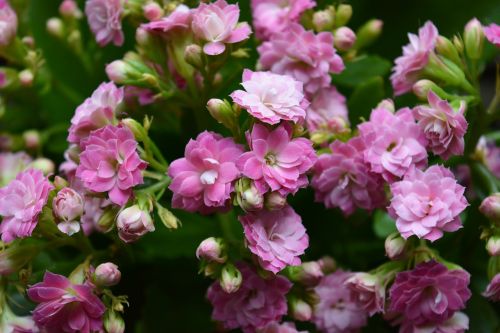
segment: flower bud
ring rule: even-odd
[[[500,236],[496,235],[493,235],[493,236],[489,238],[486,245],[486,249],[488,252],[490,256],[500,256]]]
[[[488,218],[494,221],[500,221],[500,193],[495,193],[491,195],[484,199],[479,207],[480,212]]]
[[[53,200],[53,206],[52,204],[54,215],[62,222],[57,225],[60,231],[69,235],[70,236],[80,230],[80,225],[79,220],[84,211],[84,203],[80,194],[71,188],[65,187],[57,193]]]
[[[26,69],[19,72],[19,81],[23,87],[28,87],[32,86],[34,78],[34,75],[32,71],[28,69]]]
[[[389,98],[390,99],[385,99],[378,103],[377,108],[382,108],[389,111],[393,113],[395,112],[395,106],[393,100]]]
[[[332,257],[326,256],[323,257],[317,261],[319,264],[321,268],[321,269],[325,275],[331,273],[335,271],[337,266],[335,261]]]
[[[311,261],[302,263],[296,277],[299,282],[307,286],[313,286],[317,284],[321,279],[324,275],[322,268],[322,266],[319,261]]]
[[[218,273],[219,273],[220,266],[218,263],[214,262],[207,262],[202,269],[203,272],[206,277],[209,277],[216,278]]]
[[[124,60],[115,60],[106,66],[105,70],[107,75],[109,79],[117,84],[123,84],[126,82],[127,78],[127,73],[128,67]]]
[[[94,272],[93,280],[96,285],[104,287],[110,287],[115,285],[119,283],[121,278],[121,273],[118,268],[118,266],[111,262],[107,262],[97,266]]]
[[[119,213],[117,220],[117,225],[119,236],[123,241],[128,243],[135,241],[147,233],[155,230],[154,224],[152,219],[148,211],[141,210],[138,205],[133,205],[133,206],[126,208]]]
[[[159,20],[164,14],[164,12],[162,8],[158,3],[154,2],[148,2],[142,7],[144,15],[144,17],[150,21],[152,21]]]
[[[48,19],[46,25],[47,32],[53,36],[59,38],[63,38],[65,33],[65,29],[63,21],[59,18],[55,17]]]
[[[197,69],[199,69],[203,68],[204,64],[203,63],[203,51],[201,47],[199,45],[195,44],[191,44],[186,46],[184,55],[186,62],[192,66]]]
[[[352,9],[351,5],[345,4],[341,4],[337,7],[335,15],[335,25],[336,27],[340,27],[346,25],[349,21],[352,15]]]
[[[318,11],[313,14],[312,22],[314,27],[316,31],[325,31],[333,29],[334,25],[335,11],[333,6],[331,6],[327,8],[328,9]]]
[[[454,36],[452,40],[453,43],[458,52],[461,54],[464,52],[464,46],[463,42],[460,37],[456,36]]]
[[[253,181],[247,178],[241,178],[236,182],[235,189],[236,193],[234,203],[236,204],[245,211],[253,211],[262,209],[264,201],[264,197],[260,193],[256,187]]]
[[[82,13],[78,7],[78,6],[75,0],[65,0],[60,4],[59,8],[59,12],[61,16],[68,18],[73,18],[78,19],[82,17]]]
[[[365,48],[369,46],[375,42],[382,33],[383,21],[377,19],[373,19],[368,21],[358,29],[356,33],[357,39],[354,47],[357,49]]]
[[[35,150],[39,148],[41,139],[40,136],[39,132],[35,130],[28,130],[23,133],[23,138],[25,146],[28,149]]]
[[[222,269],[220,280],[220,285],[223,290],[227,293],[231,293],[235,292],[240,288],[242,281],[242,276],[240,271],[231,263],[227,263]]]
[[[296,320],[301,321],[308,321],[311,319],[312,315],[312,307],[307,303],[303,300],[295,297],[291,297],[289,304],[290,306],[290,316]]]
[[[55,176],[53,183],[56,189],[56,190],[60,191],[61,190],[69,185],[67,180],[59,176]]]
[[[25,245],[21,245],[18,243],[11,243],[8,247],[4,247],[2,251],[0,251],[0,275],[8,275],[12,273],[17,272],[25,265],[38,253],[40,249],[38,246],[29,244]]]
[[[462,64],[457,48],[455,46],[450,40],[443,36],[439,36],[436,43],[436,51],[443,56],[449,59],[459,66],[463,65]]]
[[[45,158],[41,157],[36,159],[31,163],[31,167],[35,168],[40,170],[46,175],[54,173],[55,169],[55,165],[53,161],[47,158]]]
[[[264,204],[267,209],[272,211],[273,210],[278,210],[283,208],[287,203],[287,201],[286,196],[284,196],[275,190],[274,192],[270,192],[265,195],[264,200]]]
[[[9,45],[15,36],[17,32],[17,28],[18,22],[16,13],[10,6],[8,1],[0,1],[0,46],[5,46]]]
[[[210,114],[216,121],[224,126],[229,129],[234,129],[236,125],[236,119],[238,115],[227,100],[223,100],[212,98],[207,103],[207,108]]]
[[[125,331],[125,324],[123,318],[117,312],[112,310],[108,310],[105,315],[104,318],[103,324],[106,331],[106,333],[124,333]]]
[[[434,89],[438,87],[435,83],[430,80],[424,79],[418,81],[413,85],[413,89],[412,87],[414,93],[419,99],[423,100],[427,100],[427,98],[429,91],[434,91]]]
[[[345,51],[349,50],[354,44],[356,40],[356,36],[355,34],[350,28],[346,27],[339,27],[335,32],[334,38],[335,46],[336,48],[340,50]]]
[[[476,60],[480,59],[483,51],[484,35],[482,24],[475,18],[474,18],[468,22],[465,27],[464,34],[464,41],[465,49],[467,56],[471,59]]]
[[[121,121],[121,123],[130,129],[134,136],[137,141],[141,142],[147,139],[148,135],[147,132],[143,126],[138,122],[134,119],[130,118],[126,118]]]
[[[149,32],[145,29],[141,27],[138,27],[136,30],[135,37],[137,44],[140,46],[146,47],[147,46],[151,43],[151,36]]]
[[[396,232],[388,236],[385,241],[385,247],[386,255],[392,260],[396,260],[400,259],[405,255],[406,240],[401,237],[399,233]]]
[[[227,260],[227,256],[225,253],[225,247],[223,241],[224,240],[220,238],[210,237],[201,242],[196,251],[196,255],[198,259],[203,259],[209,262],[213,262],[214,261],[222,264]]]

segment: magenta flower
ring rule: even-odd
[[[462,227],[459,214],[469,205],[464,195],[465,188],[458,184],[450,170],[438,165],[433,165],[425,171],[414,169],[406,175],[404,179],[391,185],[391,192],[393,197],[387,211],[396,221],[396,227],[403,237],[407,238],[412,235],[432,241],[439,239],[443,236],[443,231],[454,232]]]
[[[493,278],[488,285],[486,289],[483,293],[483,296],[486,297],[492,301],[496,302],[500,302],[500,273],[497,273]]]
[[[396,313],[401,313],[404,317],[404,322],[409,321],[416,325],[439,324],[452,317],[455,312],[465,307],[465,304],[472,294],[468,288],[470,274],[461,269],[449,270],[444,265],[433,260],[418,264],[418,265],[412,270],[398,273],[393,284],[390,289],[390,298],[391,302],[388,311]]]
[[[71,120],[71,125],[69,129],[68,141],[71,143],[80,144],[82,140],[86,138],[91,131],[101,128],[109,124],[114,124],[116,117],[117,109],[119,105],[123,100],[124,95],[123,88],[117,88],[113,82],[103,83],[92,93],[91,97],[87,98],[81,105],[77,107],[75,114]]]
[[[263,193],[270,189],[272,191],[278,191],[283,195],[297,192],[299,188],[307,187],[308,181],[306,173],[312,168],[317,159],[315,152],[310,141],[304,138],[292,138],[292,132],[291,127],[286,124],[282,124],[273,130],[271,130],[260,124],[254,124],[252,132],[247,134],[247,140],[252,151],[244,153],[238,160],[237,163],[244,176],[254,180],[257,188]]]
[[[238,5],[229,4],[224,0],[217,0],[216,2],[207,4],[201,3],[193,12],[192,29],[196,37],[206,42],[203,48],[204,52],[208,55],[217,55],[223,53],[226,48],[226,44],[238,43],[248,38],[251,33],[250,26],[245,22],[238,24],[240,11]]]
[[[306,331],[298,331],[294,323],[292,322],[285,322],[281,324],[277,322],[271,322],[263,328],[258,330],[257,329],[257,333],[309,333]]]
[[[102,330],[102,317],[106,308],[100,299],[94,294],[92,289],[89,284],[74,284],[67,278],[61,275],[55,274],[47,271],[44,276],[43,281],[31,286],[27,291],[28,295],[32,301],[39,303],[33,312],[33,318],[36,324],[50,332],[85,333],[89,333]]]
[[[348,112],[346,104],[346,98],[338,92],[334,86],[320,89],[311,99],[311,104],[307,110],[306,123],[308,131],[312,133],[322,131],[335,134],[344,132],[349,125]]]
[[[251,252],[257,256],[261,267],[276,274],[288,265],[297,266],[301,264],[300,255],[304,254],[305,249],[309,246],[309,238],[303,225],[301,218],[290,206],[286,206],[284,209],[272,211],[262,210],[256,213],[251,213],[244,216],[240,216],[239,219],[243,226],[247,245]]]
[[[319,302],[315,307],[314,315],[312,320],[318,329],[325,333],[341,333],[356,332],[361,328],[367,324],[367,313],[360,307],[356,304],[350,293],[349,289],[344,284],[353,274],[337,270],[335,273],[325,276],[314,290],[319,298]]]
[[[391,80],[395,95],[401,95],[411,90],[413,85],[418,79],[420,72],[427,64],[429,60],[429,56],[434,50],[438,36],[438,30],[431,21],[427,21],[419,30],[418,36],[414,34],[409,33],[408,36],[410,43],[403,47],[403,55],[399,57],[395,60],[395,65],[392,70]]]
[[[265,42],[257,48],[260,55],[259,62],[259,66],[264,70],[269,70],[274,73],[286,75],[290,76],[304,83],[304,89],[307,94],[311,95],[317,92],[321,88],[329,86],[331,80],[330,73],[340,73],[344,68],[344,64],[340,56],[336,54],[336,51],[333,45],[333,35],[329,32],[323,32],[315,34],[311,31],[306,31],[300,24],[291,24],[285,31],[272,35],[269,41]]]
[[[468,124],[464,116],[466,105],[465,101],[461,103],[459,108],[456,112],[449,103],[445,100],[440,99],[434,92],[430,91],[428,95],[428,99],[430,106],[418,106],[413,110],[414,116],[417,120],[419,125],[424,131],[425,135],[429,142],[429,147],[434,154],[438,155],[446,160],[453,155],[459,155],[463,154],[464,148],[464,136],[466,132]]]
[[[400,328],[399,333],[463,333],[467,331],[469,327],[469,319],[465,313],[459,312],[455,312],[452,317],[441,323],[434,323],[418,326],[410,321],[403,321],[403,322]]]
[[[385,302],[385,296],[386,292],[385,287],[379,276],[373,274],[360,272],[361,273],[355,273],[349,278],[345,282],[346,287],[349,289],[352,299],[359,307],[363,309],[372,317],[375,313],[384,312]]]
[[[291,121],[295,123],[301,123],[305,120],[306,113],[305,109],[308,107],[309,103],[305,98],[303,92],[303,86],[302,82],[297,81],[290,77],[283,75],[275,74],[268,72],[255,72],[245,69],[243,73],[243,81],[242,85],[246,91],[236,90],[230,95],[234,102],[249,112],[254,117],[265,123],[272,124],[277,124],[282,120]]]
[[[5,46],[9,45],[12,40],[15,36],[17,32],[18,21],[16,12],[11,7],[8,0],[0,0],[0,46]]]
[[[273,34],[285,31],[292,23],[299,23],[300,17],[306,10],[313,8],[316,4],[314,0],[252,0],[251,3],[252,10],[253,24],[257,38],[265,41],[269,39]]]
[[[76,171],[76,175],[83,183],[87,189],[96,192],[108,192],[109,199],[114,203],[120,205],[124,205],[132,195],[133,187],[143,183],[142,171],[147,167],[147,163],[140,159],[137,149],[137,143],[132,133],[127,127],[107,125],[107,126],[92,132],[87,139],[82,141],[83,152],[80,155],[80,163]]]
[[[427,143],[423,130],[416,124],[411,110],[408,108],[401,109],[394,114],[386,109],[380,107],[373,110],[370,116],[370,120],[361,124],[358,126],[361,138],[365,141],[366,149],[364,153],[365,161],[370,164],[371,171],[382,175],[386,181],[392,182],[403,176],[411,167],[424,168],[427,164],[427,153],[425,148]]]
[[[97,43],[102,47],[112,42],[116,46],[121,46],[124,41],[124,36],[121,25],[121,18],[123,11],[121,0],[86,0],[85,7],[85,13],[91,30],[95,36]]]
[[[320,155],[316,164],[313,170],[314,175],[311,182],[312,187],[315,189],[315,197],[316,201],[324,203],[327,208],[339,207],[346,215],[352,214],[355,210],[358,207],[368,210],[372,210],[385,204],[386,200],[381,177],[371,172],[368,165],[364,161],[363,154],[365,147],[364,141],[358,137],[354,137],[347,142],[335,141],[330,146],[332,153]]]
[[[165,34],[169,35],[169,34],[181,31],[185,31],[189,30],[191,25],[192,19],[192,15],[193,11],[188,7],[184,5],[179,5],[171,14],[159,20],[140,25],[142,28],[150,32]]]
[[[241,328],[244,333],[254,333],[256,329],[263,328],[271,322],[280,321],[283,315],[287,314],[287,302],[285,296],[293,285],[284,277],[279,275],[264,279],[260,276],[246,263],[239,263],[237,266],[243,276],[242,284],[236,292],[230,293],[224,292],[217,281],[210,286],[207,292],[207,297],[213,307],[212,319],[223,322],[225,328],[229,330],[237,328]]]
[[[16,177],[18,173],[26,169],[26,168],[32,161],[30,156],[24,152],[10,153],[12,152],[0,152],[0,186],[6,186],[10,181]]]
[[[497,47],[500,47],[500,27],[497,23],[493,23],[488,26],[482,28],[486,37],[489,42]]]
[[[192,212],[197,211],[208,213],[218,209],[225,208],[229,202],[230,196],[234,189],[234,181],[241,175],[235,163],[237,159],[243,152],[243,148],[230,138],[225,138],[215,133],[206,131],[199,134],[195,140],[190,140],[185,149],[185,157],[175,160],[169,167],[168,174],[172,179],[169,189],[173,192],[172,206]]]
[[[3,218],[0,227],[1,238],[3,242],[10,242],[17,238],[24,238],[31,235],[38,222],[38,217],[47,202],[49,193],[53,189],[52,185],[40,170],[29,169],[20,173],[6,186],[0,189],[0,214]]]

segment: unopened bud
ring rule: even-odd
[[[377,108],[382,108],[393,113],[395,112],[395,107],[394,103],[392,99],[383,99],[377,106]]]
[[[41,170],[44,174],[44,175],[48,175],[54,173],[55,169],[55,165],[53,161],[47,158],[45,158],[41,157],[36,159],[31,163],[31,167]]]
[[[500,193],[495,193],[491,195],[484,199],[479,207],[480,212],[488,218],[496,222],[500,221]]]
[[[82,13],[78,7],[78,6],[75,0],[65,0],[60,4],[59,8],[59,12],[61,16],[68,18],[73,18],[78,19],[82,17]]]
[[[41,140],[39,132],[35,130],[28,130],[23,133],[23,138],[25,146],[27,149],[34,150],[40,147],[40,144]]]
[[[386,255],[392,260],[397,260],[403,258],[405,253],[406,244],[406,240],[401,237],[399,233],[396,232],[388,236],[385,241],[385,247]]]
[[[209,262],[205,264],[203,268],[203,272],[206,277],[212,277],[212,278],[216,277],[218,273],[220,268],[220,264],[216,262]]]
[[[187,46],[186,46],[184,55],[186,62],[192,66],[197,69],[199,69],[203,68],[204,64],[203,63],[203,51],[201,47],[199,45],[195,44],[191,44]]]
[[[324,275],[322,268],[322,266],[319,261],[313,261],[309,262],[305,262],[301,264],[300,269],[297,273],[297,281],[307,286],[313,286],[317,284],[321,279]]]
[[[123,84],[126,82],[127,78],[127,73],[128,67],[126,63],[122,60],[115,60],[106,66],[105,70],[107,75],[110,80],[118,84]]]
[[[234,203],[236,204],[245,211],[253,211],[262,209],[264,201],[264,197],[258,190],[255,185],[253,181],[247,178],[241,178],[236,182],[235,189],[236,193]]]
[[[443,36],[439,36],[436,43],[436,51],[443,56],[449,59],[458,65],[461,65],[461,59],[459,55],[458,51],[454,44],[447,38]]]
[[[242,276],[240,271],[231,263],[227,263],[222,269],[220,280],[220,285],[223,290],[227,293],[233,293],[237,291],[240,287],[242,282]]]
[[[419,99],[427,101],[426,100],[428,99],[428,95],[431,90],[433,92],[440,97],[445,99],[447,96],[446,92],[432,81],[427,79],[423,79],[418,81],[414,84],[412,88],[414,93]]]
[[[326,275],[335,271],[337,267],[336,264],[335,260],[331,257],[327,256],[325,256],[323,257],[317,261],[319,264],[324,274]]]
[[[496,235],[494,235],[488,239],[486,246],[486,250],[487,250],[490,256],[500,256],[500,236]]]
[[[80,230],[80,225],[79,220],[84,211],[84,203],[82,198],[79,193],[71,188],[67,187],[59,191],[55,197],[54,197],[52,206],[54,214],[60,221],[57,226],[60,231],[70,236],[76,233]]]
[[[118,268],[116,264],[109,262],[98,265],[94,272],[93,280],[96,285],[104,287],[110,287],[115,285],[119,283],[121,278],[121,273]]]
[[[148,211],[140,209],[138,205],[134,205],[124,209],[120,212],[117,218],[117,227],[119,234],[120,239],[127,243],[135,241],[147,233],[155,230],[154,224],[152,219]]]
[[[314,27],[316,31],[325,31],[333,29],[334,25],[335,13],[334,7],[332,6],[328,8],[327,9],[318,11],[313,14],[312,22]]]
[[[59,38],[63,38],[64,37],[65,29],[63,21],[60,18],[54,17],[48,20],[46,24],[46,28],[49,34],[50,34],[55,37]]]
[[[471,59],[476,60],[480,59],[482,54],[484,41],[484,34],[482,24],[475,18],[474,18],[468,22],[465,27],[464,34],[464,39],[465,49],[467,56]]]
[[[134,136],[137,141],[141,142],[147,139],[148,136],[146,131],[144,127],[138,122],[134,119],[130,118],[126,118],[121,121],[126,127],[130,129]]]
[[[289,303],[290,307],[290,316],[296,320],[301,321],[308,321],[311,319],[312,315],[312,307],[307,303],[304,300],[293,297],[292,297]]]
[[[453,43],[455,47],[460,54],[463,54],[464,50],[464,45],[462,40],[458,36],[454,36],[452,40]]]
[[[60,191],[61,190],[69,185],[67,180],[59,176],[55,176],[53,183],[56,189],[56,190]]]
[[[223,100],[212,98],[207,103],[207,108],[210,114],[218,123],[222,124],[229,129],[233,129],[235,127],[237,114],[234,110],[231,105],[227,100]]]
[[[356,36],[355,34],[350,28],[346,27],[339,27],[335,32],[334,38],[335,46],[336,48],[340,50],[345,51],[349,50],[354,44],[356,40]]]
[[[145,29],[141,27],[140,27],[138,28],[137,28],[135,36],[136,41],[139,46],[146,46],[150,44],[151,38],[150,33]]]
[[[354,47],[357,49],[365,48],[369,46],[378,39],[382,32],[383,25],[383,21],[377,19],[373,19],[368,21],[358,29],[356,33],[357,39]]]
[[[20,72],[19,73],[19,81],[23,87],[28,87],[32,86],[34,78],[33,72],[32,71],[28,69],[25,69]]]
[[[196,255],[198,259],[203,259],[209,262],[217,262],[222,264],[227,260],[227,256],[225,253],[225,247],[223,241],[224,240],[220,238],[210,237],[201,242],[196,251]]]
[[[160,19],[164,14],[164,12],[162,8],[158,3],[154,2],[148,2],[142,7],[145,18],[149,20],[150,21],[154,21]]]
[[[168,209],[162,206],[157,202],[156,201],[156,205],[158,216],[159,216],[162,223],[169,229],[177,229],[181,223],[180,222],[178,218]]]
[[[112,310],[108,310],[105,314],[103,324],[104,322],[104,327],[106,331],[106,333],[124,333],[125,331],[125,324],[123,318],[117,312]]]
[[[0,46],[5,46],[9,45],[14,38],[17,32],[18,21],[16,13],[10,6],[8,1],[1,1],[0,4]]]
[[[272,211],[273,210],[278,210],[283,208],[287,204],[287,200],[285,196],[276,191],[272,192],[270,192],[265,195],[264,200],[264,204],[267,209]]]
[[[340,27],[346,25],[349,21],[352,15],[352,6],[347,4],[341,4],[337,7],[335,15],[335,25],[336,27]]]

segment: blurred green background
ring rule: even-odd
[[[210,319],[211,308],[203,296],[210,281],[197,274],[198,268],[194,253],[199,242],[209,236],[221,234],[219,225],[215,218],[176,212],[184,225],[177,231],[168,231],[158,223],[156,232],[148,235],[116,259],[122,270],[123,279],[116,291],[129,295],[130,307],[126,310],[127,332],[144,332],[201,333],[215,332],[216,328]],[[25,20],[36,41],[37,46],[42,49],[52,76],[50,87],[39,87],[8,98],[7,113],[0,121],[0,131],[19,133],[30,128],[45,129],[67,125],[76,108],[105,78],[104,65],[122,56],[127,50],[133,49],[134,33],[132,26],[125,26],[126,44],[120,48],[111,46],[101,49],[89,42],[87,51],[94,58],[91,69],[85,70],[81,61],[66,47],[45,31],[46,19],[57,15],[58,0],[28,0],[29,12]],[[384,20],[384,31],[379,41],[368,51],[391,61],[401,53],[401,47],[407,43],[407,32],[414,32],[427,20],[433,20],[442,35],[448,36],[461,31],[469,18],[476,17],[483,23],[500,22],[500,0],[418,0],[354,0],[346,2],[353,6],[354,14],[349,26],[355,29],[368,19],[377,18]],[[302,217],[310,235],[311,245],[304,258],[314,260],[323,255],[331,255],[343,266],[352,270],[368,270],[385,261],[382,236],[392,227],[379,218],[375,225],[364,213],[357,213],[347,220],[336,210],[326,211],[322,205],[314,203],[312,191],[300,191],[292,201],[293,206]],[[487,258],[483,243],[479,241],[477,203],[473,203],[465,219],[465,229],[439,240],[436,245],[446,259],[460,263],[473,275],[472,286],[475,296],[471,299],[467,312],[471,320],[471,333],[492,333],[498,329],[499,310],[478,295],[487,283],[485,266]],[[158,144],[171,160],[182,155],[184,145],[193,132],[181,132],[162,123],[169,111],[167,104],[158,109],[138,108],[130,113],[152,112],[155,117],[154,134]],[[385,75],[385,81],[374,96],[363,95],[362,100],[350,101],[350,106],[361,109],[358,113],[366,112],[382,97],[389,97],[391,92]],[[66,147],[66,131],[53,134],[43,153],[58,162],[62,160],[62,153]],[[370,320],[370,326],[362,332],[390,332],[395,331],[378,317]],[[243,19],[250,20],[249,1],[240,1]],[[234,215],[229,215],[235,235],[242,236],[241,228]],[[256,63],[253,57],[235,66],[234,71]],[[92,40],[86,24],[82,22],[84,40]],[[56,269],[62,265],[47,261],[47,269]],[[388,63],[382,62],[381,73],[388,74]],[[353,92],[347,87],[339,88],[348,95]],[[320,6],[336,2],[319,1]],[[315,330],[306,325],[310,332]]]

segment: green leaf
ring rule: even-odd
[[[351,62],[347,62],[345,70],[341,74],[333,76],[333,81],[335,85],[339,85],[353,87],[361,84],[374,77],[380,76],[382,77],[388,74],[391,66],[390,62],[378,56],[363,56]]]
[[[378,76],[370,79],[356,88],[348,100],[349,117],[353,126],[358,124],[362,118],[368,119],[371,111],[384,97],[384,82],[382,78]]]
[[[395,222],[387,213],[381,210],[376,210],[374,216],[374,221],[373,226],[374,232],[378,237],[383,239],[392,233],[397,231],[396,227]]]

